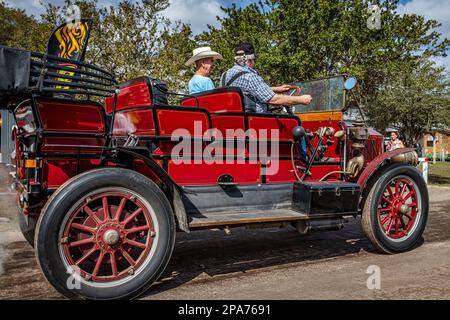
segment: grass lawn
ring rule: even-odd
[[[429,165],[429,184],[432,185],[446,186],[450,186],[450,162],[442,163],[440,162],[435,165],[434,166],[431,162]]]

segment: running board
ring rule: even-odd
[[[280,209],[282,210],[250,212],[242,213],[218,214],[217,213],[205,215],[200,214],[190,215],[189,218],[189,227],[192,229],[215,227],[221,227],[254,224],[297,221],[304,220],[309,218],[306,214],[300,213],[296,211],[287,209]]]

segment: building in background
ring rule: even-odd
[[[423,137],[423,144],[426,157],[436,160],[441,161],[445,160],[450,161],[450,131],[442,130],[444,131],[438,131],[433,134],[428,134]]]

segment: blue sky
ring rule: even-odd
[[[175,20],[180,20],[191,24],[194,32],[199,33],[207,29],[207,25],[217,25],[216,16],[221,16],[222,12],[219,6],[229,6],[233,3],[244,6],[257,0],[243,0],[239,1],[233,0],[170,0],[171,4],[170,8],[165,11],[164,15],[169,18]],[[398,9],[399,13],[411,13],[423,15],[429,19],[435,19],[441,22],[442,26],[439,31],[443,34],[444,37],[450,38],[450,0],[401,0],[401,4]],[[42,11],[41,0],[3,0],[12,6],[19,7],[25,9],[28,13],[38,15]],[[450,72],[450,56],[446,58],[442,58],[437,61],[440,65],[445,65]],[[118,2],[118,0],[98,0],[100,5],[112,5]],[[61,4],[65,0],[43,0],[46,2],[50,2],[54,4]]]
[[[169,18],[188,22],[192,25],[194,32],[199,33],[206,29],[208,24],[217,25],[216,16],[222,15],[220,8],[220,6],[231,6],[231,4],[235,3],[239,6],[244,6],[257,1],[253,0],[243,0],[239,1],[233,0],[170,0],[171,6],[164,14]],[[49,3],[60,5],[64,3],[64,0],[2,0],[12,6],[18,7],[26,10],[29,14],[33,14],[37,16],[42,12],[42,6],[41,2]],[[116,5],[120,0],[98,0],[100,5]]]

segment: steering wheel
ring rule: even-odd
[[[300,96],[301,92],[301,88],[298,86],[290,86],[291,88],[286,94],[286,95],[293,96]]]

